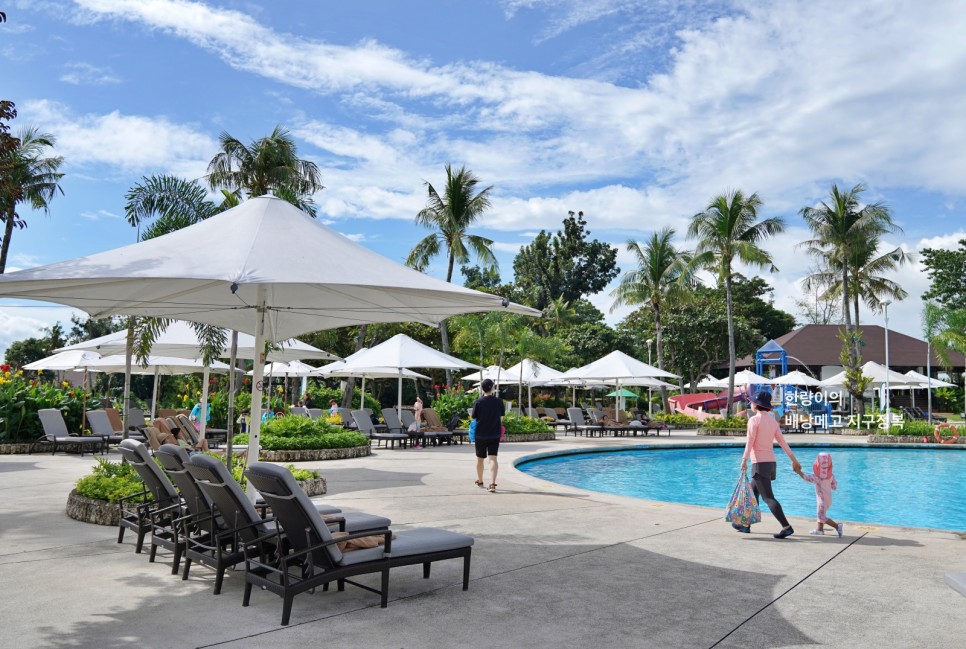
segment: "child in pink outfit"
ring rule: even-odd
[[[843,525],[829,518],[827,514],[832,502],[832,491],[837,489],[837,482],[833,473],[832,459],[829,453],[820,451],[813,465],[813,473],[809,475],[802,475],[803,479],[814,484],[817,503],[817,528],[809,533],[815,535],[825,535],[824,525],[829,524],[837,533],[840,538],[843,533]]]

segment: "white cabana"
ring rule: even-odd
[[[769,384],[773,383],[773,380],[767,377],[762,376],[749,370],[742,370],[734,374],[734,385],[738,387],[752,385]],[[728,379],[724,378],[722,382],[726,385],[723,387],[728,388]]]
[[[492,380],[497,384],[507,377],[507,370],[497,365],[490,365],[476,372],[471,373],[461,377],[461,381],[469,381],[477,383],[488,378]]]
[[[72,351],[63,351],[53,355],[25,365],[21,369],[25,370],[60,371],[67,371],[80,369],[84,369],[88,363],[95,361],[101,358],[100,354],[95,352],[78,350]]]
[[[415,321],[435,325],[456,314],[493,310],[540,316],[539,311],[511,303],[500,296],[479,292],[428,276],[396,263],[340,235],[283,200],[262,195],[198,223],[166,235],[102,253],[0,276],[0,297],[38,300],[74,306],[97,318],[118,315],[156,316],[204,323],[254,334],[257,371],[253,377],[248,459],[258,458],[262,387],[263,341],[280,341],[306,332],[366,323]],[[204,250],[186,265],[185,250]]]
[[[337,361],[316,369],[314,376],[337,378],[348,378],[353,377],[361,379],[360,396],[360,408],[364,407],[365,384],[367,380],[392,378],[398,379],[401,371],[397,368],[385,367],[355,367],[351,369],[346,369],[346,365],[368,348],[363,349],[349,356],[344,361]],[[413,379],[414,383],[418,379],[427,379],[431,378],[404,368],[401,373],[403,379]]]
[[[564,373],[566,377],[602,381],[615,386],[619,392],[622,385],[632,385],[630,379],[651,378],[679,378],[678,376],[638,360],[620,351],[614,351],[585,366]],[[620,397],[618,397],[618,407],[620,404]]]
[[[882,384],[889,383],[890,387],[894,386],[898,388],[907,389],[911,383],[909,377],[897,372],[888,369],[882,365],[872,361],[867,361],[861,368],[863,376],[870,378],[872,385],[877,387]],[[846,371],[841,372],[820,382],[822,387],[832,387],[843,386],[845,381]]]
[[[346,360],[344,370],[350,371],[369,368],[391,368],[397,370],[398,386],[398,409],[402,410],[402,391],[403,369],[415,368],[456,369],[473,368],[480,369],[477,365],[459,359],[427,346],[403,334],[397,335],[371,348],[363,350]]]
[[[905,373],[905,375],[912,389],[933,389],[945,387],[958,387],[954,384],[911,370]]]
[[[699,389],[718,389],[727,388],[727,378],[723,379],[717,379],[709,375],[707,375],[699,380],[696,384],[695,387]]]

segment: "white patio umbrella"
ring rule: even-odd
[[[531,388],[535,385],[545,385],[550,381],[563,375],[563,373],[532,359],[526,358],[506,370],[507,379],[518,384],[518,394],[522,395],[522,385],[526,384],[528,388],[528,408],[532,408],[532,397]]]
[[[744,386],[760,384],[769,384],[773,383],[773,380],[767,377],[762,376],[749,370],[741,370],[743,371],[736,372],[734,378],[734,386]]]
[[[344,369],[349,371],[370,368],[391,368],[397,370],[398,384],[398,409],[402,409],[402,390],[403,370],[410,368],[456,369],[473,368],[479,369],[479,366],[446,354],[421,343],[404,334],[399,334],[373,347],[361,351],[345,361]]]
[[[361,378],[360,399],[360,408],[364,407],[365,381],[371,379],[398,378],[400,373],[398,368],[384,367],[375,367],[346,369],[346,363],[368,348],[365,348],[347,357],[344,361],[337,361],[316,369],[315,375],[324,377],[341,378],[348,378],[352,377]],[[402,379],[429,379],[430,377],[406,369],[402,369]]]
[[[490,365],[478,371],[462,376],[461,380],[465,381],[478,382],[488,378],[499,384],[501,380],[507,376],[507,370],[498,365]]]
[[[721,380],[708,375],[699,380],[694,387],[701,389],[719,389],[727,387],[727,379]]]
[[[23,366],[22,369],[36,371],[64,371],[80,369],[84,370],[82,388],[86,391],[89,385],[87,364],[97,360],[101,357],[98,353],[89,351],[75,350],[73,351],[63,351]],[[86,415],[86,397],[82,405],[82,428]]]
[[[148,357],[145,364],[131,364],[131,374],[148,375],[153,375],[152,402],[151,418],[153,419],[156,415],[160,381],[160,376],[169,376],[202,373],[206,384],[210,372],[221,374],[228,373],[230,366],[215,360],[210,366],[206,366],[200,359],[189,359],[176,357],[156,356],[152,355]],[[121,354],[102,357],[88,362],[85,367],[90,370],[108,373],[126,373],[126,356]],[[207,400],[203,400],[203,411],[207,412]],[[207,393],[207,385],[203,385],[203,392]],[[202,423],[207,418],[203,416]]]
[[[643,378],[679,378],[678,376],[638,360],[622,352],[616,350],[587,365],[567,372],[566,376],[586,379],[613,382],[619,392],[622,384],[628,384],[626,379]]]
[[[821,385],[820,381],[810,375],[799,370],[794,370],[784,375],[768,380],[769,383],[776,385],[805,386],[806,387],[817,387]]]
[[[152,354],[168,357],[179,357],[195,359],[200,357],[202,345],[197,333],[190,323],[182,321],[174,321],[157,337],[152,346]],[[339,358],[334,355],[293,338],[275,344],[273,349],[268,355],[269,361],[287,361],[300,358],[330,360]],[[64,347],[62,350],[92,350],[104,355],[125,354],[127,349],[127,329]],[[257,355],[254,336],[239,332],[237,340],[236,359],[255,359]],[[201,405],[206,413],[208,405],[208,374],[204,373]],[[231,351],[228,345],[221,350],[221,357],[229,357]],[[204,438],[206,423],[203,417],[199,433]]]
[[[925,388],[930,389],[945,387],[957,387],[956,384],[951,383],[911,370],[904,374],[910,384],[919,384],[914,388],[921,389]]]
[[[895,371],[889,370],[882,365],[873,361],[869,361],[861,366],[862,375],[871,379],[871,385],[876,386],[888,382],[892,385],[907,387],[910,383],[909,377]],[[822,386],[829,387],[842,386],[844,383],[846,372],[843,371],[820,382]]]
[[[120,314],[170,317],[235,329],[255,335],[255,350],[260,353],[252,383],[252,417],[248,458],[258,458],[262,388],[262,346],[265,340],[280,341],[305,332],[365,323],[415,321],[435,325],[456,314],[492,310],[539,316],[539,311],[511,303],[504,298],[444,282],[398,264],[342,236],[281,199],[262,195],[187,228],[111,251],[0,276],[0,297],[31,299],[70,305],[99,318]],[[203,250],[188,264],[184,263],[184,250]]]

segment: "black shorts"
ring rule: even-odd
[[[475,441],[476,457],[481,458],[486,458],[488,455],[493,456],[497,456],[500,442],[497,440],[480,440],[478,439]]]

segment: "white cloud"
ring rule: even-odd
[[[43,330],[58,322],[68,326],[72,315],[85,315],[80,311],[66,307],[55,306],[51,307],[37,306],[22,303],[20,304],[4,304],[0,309],[0,356],[4,353],[12,342],[31,337],[40,337],[44,335]]]
[[[120,83],[120,79],[115,76],[110,68],[100,68],[84,62],[74,62],[65,65],[66,71],[60,78],[60,80],[73,85],[95,86]]]
[[[84,211],[80,212],[80,216],[88,220],[95,221],[106,219],[113,219],[118,220],[123,218],[119,215],[104,209],[99,209],[95,211]]]
[[[123,114],[118,111],[102,114],[75,115],[70,109],[62,104],[47,100],[31,100],[18,107],[27,120],[44,124],[44,129],[55,135],[57,152],[71,165],[107,165],[128,172],[140,173],[149,170],[163,170],[186,178],[197,178],[205,173],[208,160],[218,146],[214,139],[192,127],[175,123],[166,118]]]

